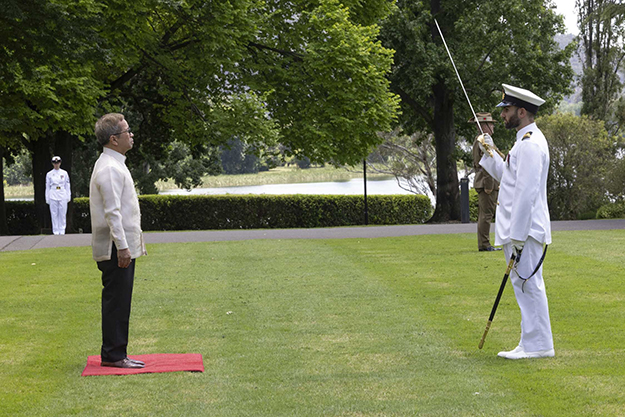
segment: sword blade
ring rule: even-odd
[[[480,131],[483,136],[484,133],[480,123],[478,122],[477,117],[470,100],[463,83],[454,61],[446,42],[444,36],[440,27],[436,19],[434,19],[435,23],[444,45],[461,86],[474,118]]]

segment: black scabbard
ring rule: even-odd
[[[515,255],[513,254],[510,259],[496,298],[489,317],[484,333],[479,343],[478,348],[482,349],[487,335],[493,320],[506,285],[508,279],[515,262]]]

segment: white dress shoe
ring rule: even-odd
[[[523,348],[519,345],[514,349],[510,351],[502,351],[498,353],[498,356],[501,357],[507,358],[507,356],[511,354],[515,354],[523,351]]]
[[[520,359],[537,358],[541,358],[554,357],[555,353],[554,349],[546,350],[542,351],[526,352],[522,350],[515,352],[514,351],[508,352],[502,352],[507,354],[505,356],[499,355],[507,359],[511,359],[513,360]]]

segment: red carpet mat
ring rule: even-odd
[[[101,361],[99,355],[95,356],[89,356],[86,366],[81,375],[82,376],[107,375],[123,375],[147,373],[158,373],[183,371],[200,372],[204,372],[203,360],[201,354],[148,354],[146,355],[136,355],[128,356],[132,359],[136,359],[145,362],[145,367],[130,369],[110,367],[104,367],[100,365]]]

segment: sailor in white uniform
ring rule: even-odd
[[[67,205],[71,198],[70,180],[67,172],[60,168],[61,164],[61,158],[55,155],[52,159],[53,169],[46,174],[46,190],[45,194],[46,202],[50,207],[53,235],[65,235],[66,223]]]
[[[507,262],[513,254],[522,256],[510,277],[521,313],[521,337],[518,346],[511,351],[499,352],[498,356],[509,359],[552,357],[555,355],[545,286],[542,274],[543,245],[551,244],[550,216],[548,211],[546,186],[550,160],[548,144],[543,134],[534,122],[534,116],[545,101],[528,90],[503,84],[504,97],[497,107],[502,107],[501,115],[507,129],[517,129],[516,142],[504,161],[496,152],[490,153],[486,149],[494,146],[492,138],[485,134],[484,155],[479,163],[500,183],[496,221],[496,245],[503,245]]]

